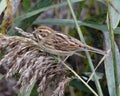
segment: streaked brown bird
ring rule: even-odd
[[[50,27],[45,26],[41,26],[36,29],[35,30],[33,33],[40,47],[41,48],[46,52],[50,53],[51,54],[62,56],[67,56],[71,54],[71,55],[77,52],[78,51],[86,51],[84,50],[93,52],[104,55],[108,52],[95,48],[85,44],[78,40],[73,37],[70,36],[56,31],[50,28]]]

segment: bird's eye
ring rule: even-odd
[[[42,32],[42,30],[39,30],[39,32]]]

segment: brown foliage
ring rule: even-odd
[[[17,85],[21,85],[21,91],[24,86],[28,87],[25,89],[28,90],[33,82],[36,81],[38,86],[38,92],[42,95],[40,96],[44,95],[45,92],[48,87],[49,86],[54,82],[55,87],[52,94],[50,95],[55,96],[63,96],[64,90],[66,85],[70,80],[70,78],[66,77],[66,71],[63,65],[59,64],[55,58],[49,54],[47,54],[43,51],[40,50],[39,46],[37,46],[37,42],[29,38],[27,38],[16,36],[8,36],[0,34],[0,48],[1,54],[4,53],[1,60],[0,61],[0,65],[7,71],[6,78],[8,78],[16,74],[20,74],[19,80],[17,83]]]

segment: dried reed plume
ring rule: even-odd
[[[20,85],[21,87],[20,91],[24,90],[25,87],[27,91],[28,90],[31,90],[32,86],[34,86],[34,84],[37,84],[38,86],[38,91],[40,95],[41,96],[43,96],[48,88],[52,83],[54,86],[53,91],[51,95],[52,96],[62,96],[64,95],[64,91],[66,86],[71,79],[66,76],[66,71],[63,65],[59,64],[55,58],[49,54],[44,53],[46,52],[41,51],[39,47],[36,42],[32,39],[23,37],[15,36],[8,36],[0,34],[0,52],[2,55],[2,57],[0,61],[0,66],[1,66],[7,71],[6,76],[6,78],[10,77],[17,74],[21,74],[20,75],[19,79],[16,85]]]

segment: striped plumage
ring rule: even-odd
[[[37,41],[42,49],[47,52],[53,54],[62,56],[60,55],[67,55],[75,53],[77,51],[81,51],[85,50],[94,52],[100,54],[104,55],[105,53],[106,55],[106,52],[99,49],[94,48],[85,44],[84,44],[78,40],[72,37],[62,33],[60,33],[46,26],[41,26],[37,28],[33,33]]]

